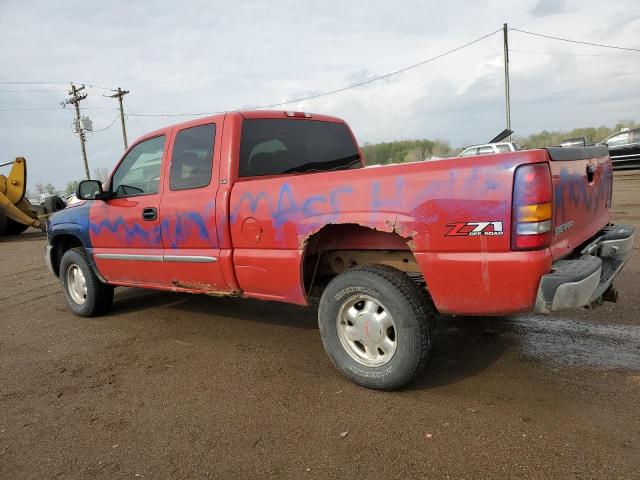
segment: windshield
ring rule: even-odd
[[[240,177],[275,175],[281,174],[338,170],[362,167],[359,153],[350,131],[345,124],[310,120],[286,119],[248,119],[243,122],[241,140],[239,173]]]

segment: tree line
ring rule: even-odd
[[[461,152],[466,147],[452,148],[448,141],[439,139],[433,140],[425,139],[421,140],[406,140],[374,144],[366,143],[362,147],[366,165],[400,163],[423,161],[431,157],[454,156]],[[557,145],[565,139],[579,137],[586,137],[588,144],[596,143],[619,131],[624,127],[633,128],[640,127],[640,123],[629,119],[618,122],[613,126],[585,127],[575,128],[571,130],[545,130],[525,136],[514,135],[514,141],[524,148],[539,148]]]

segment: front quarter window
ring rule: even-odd
[[[166,136],[162,135],[139,143],[130,150],[122,161],[113,175],[111,185],[112,196],[116,198],[144,195],[156,194],[159,190],[161,167]]]

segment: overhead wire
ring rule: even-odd
[[[336,89],[315,94],[308,96],[285,101],[251,107],[242,110],[257,110],[293,104],[318,98],[342,92],[376,82],[421,66],[456,52],[479,42],[503,30],[499,29],[464,44],[416,63],[385,74],[381,75]],[[220,111],[216,112],[189,113],[171,114],[164,113],[158,114],[130,114],[134,116],[198,116],[211,115],[225,113],[225,111]],[[236,109],[231,111],[238,111]]]
[[[120,116],[118,113],[109,124],[108,126],[100,129],[94,129],[89,132],[91,133],[101,132],[107,130],[112,127]]]
[[[509,31],[514,31],[530,35],[554,40],[572,43],[585,45],[605,48],[621,50],[628,51],[640,52],[640,48],[626,47],[617,46],[597,43],[591,42],[582,41],[570,39],[533,32],[517,28],[509,28]]]
[[[509,52],[513,52],[520,53],[541,55],[558,56],[566,56],[589,57],[608,57],[625,58],[629,58],[640,57],[640,55],[632,54],[585,54],[569,52],[549,52],[533,51],[514,49],[509,48]]]
[[[343,92],[379,81],[419,67],[456,52],[477,43],[502,31],[502,28],[494,31],[454,48],[416,63],[382,75],[375,76],[366,80],[348,85],[343,87],[285,101],[266,104],[246,108],[242,110],[258,110],[289,105],[323,97]],[[640,48],[626,47],[576,40],[538,33],[518,28],[509,28],[509,31],[519,32],[528,35],[559,41],[604,48],[636,52],[640,52]],[[202,116],[220,114],[226,111],[187,113],[134,113],[125,102],[128,112],[127,117],[133,117],[143,131],[144,129],[136,117],[169,117],[192,116]],[[17,81],[0,81],[1,85],[67,85],[72,82]],[[586,54],[551,52],[536,52],[510,49],[510,51],[524,53],[545,55],[588,56],[615,56],[600,54]],[[0,109],[0,112],[20,111],[54,110],[58,107],[45,107],[43,108],[16,108]],[[109,91],[116,91],[115,89],[87,83],[75,82],[91,88]],[[637,55],[619,55],[625,57],[633,57]],[[103,108],[86,108],[85,110]]]

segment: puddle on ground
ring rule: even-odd
[[[523,315],[511,319],[508,329],[522,348],[527,357],[556,363],[605,368],[621,368],[640,371],[640,326],[611,325],[599,324],[577,320],[556,318],[552,316],[530,315]]]

